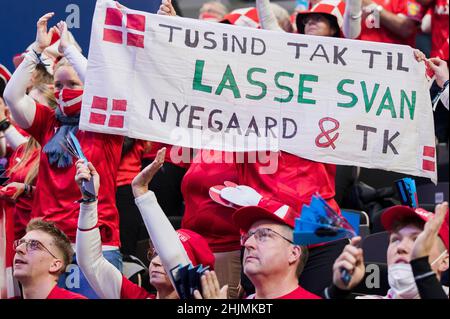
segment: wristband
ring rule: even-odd
[[[86,229],[84,229],[77,227],[79,231],[89,231],[94,229],[98,227],[97,226],[93,226],[93,227]]]
[[[82,198],[79,200],[75,202],[82,203],[91,203],[97,201],[97,195],[96,197],[88,198]]]

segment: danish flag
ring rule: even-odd
[[[435,152],[436,154],[435,147],[433,146],[424,146],[423,151],[423,156],[424,158],[422,162],[422,169],[427,171],[431,171],[434,172],[435,170]]]
[[[127,46],[132,46],[142,48],[144,48],[144,37],[146,17],[144,15],[136,14],[124,14],[119,9],[113,8],[106,8],[105,26],[103,34],[103,41],[119,44],[124,44],[125,42]]]
[[[89,123],[104,126],[107,122],[107,126],[113,128],[123,128],[124,126],[125,118],[124,114],[127,109],[127,100],[117,99],[112,99],[110,104],[108,98],[104,97],[94,96],[93,98]]]

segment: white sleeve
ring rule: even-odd
[[[355,39],[360,35],[361,31],[362,0],[347,0],[346,5],[342,30],[345,37],[351,39]]]
[[[85,80],[85,76],[87,69],[87,60],[77,48],[72,44],[67,47],[64,51],[64,55],[68,60],[75,70],[78,75],[80,79],[84,84]]]
[[[441,101],[447,109],[448,111],[449,109],[449,85],[447,85],[443,92],[441,94],[440,99]]]
[[[80,210],[78,222],[78,227],[76,237],[76,252],[78,264],[89,283],[100,298],[105,299],[120,299],[121,295],[122,279],[123,278],[121,272],[105,259],[102,253],[102,246],[100,233],[98,227],[91,230],[85,231],[79,229],[92,229],[97,223],[98,218],[97,211],[97,203],[80,204]]]
[[[27,142],[27,138],[26,138],[18,132],[16,128],[12,125],[10,125],[8,129],[4,132],[5,136],[7,142],[13,150],[16,150],[18,146],[22,144]]]
[[[157,251],[166,272],[174,285],[172,274],[170,270],[175,269],[180,265],[186,265],[190,263],[189,258],[176,232],[158,203],[155,195],[151,190],[146,193],[134,199],[141,214],[150,237],[154,246]]]
[[[10,110],[15,121],[21,128],[26,129],[32,125],[36,111],[36,104],[34,100],[26,94],[27,87],[29,86],[32,76],[38,62],[39,62],[34,52],[30,51],[25,54],[25,58],[13,74],[10,80],[7,84],[3,96],[5,101]]]
[[[269,0],[256,0],[256,6],[259,18],[261,25],[262,28],[267,30],[284,31],[279,25],[274,13],[271,9]]]

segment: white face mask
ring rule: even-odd
[[[410,264],[402,263],[398,263],[388,267],[388,279],[391,290],[394,294],[394,298],[405,299],[415,299],[419,297],[419,293],[417,287],[415,283],[413,272]]]

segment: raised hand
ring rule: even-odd
[[[60,36],[60,40],[58,50],[60,54],[64,54],[65,49],[71,44],[70,41],[69,34],[66,22],[65,21],[61,21],[57,23],[57,31]]]
[[[100,183],[100,177],[98,173],[94,167],[91,162],[85,163],[84,160],[78,160],[76,163],[76,171],[75,180],[79,187],[82,194],[83,194],[81,190],[82,180],[85,179],[89,181],[92,177],[94,181],[95,195],[98,196],[98,194]]]
[[[48,30],[48,20],[52,18],[54,16],[54,12],[51,12],[44,15],[38,20],[37,24],[36,43],[35,50],[39,53],[40,53],[44,50],[50,45],[53,35],[56,31],[56,27],[53,27]]]
[[[449,207],[447,202],[437,205],[435,209],[435,216],[426,222],[424,229],[415,240],[414,245],[411,252],[411,260],[427,256],[429,256],[431,250],[438,236],[439,231],[443,223]]]
[[[162,2],[158,11],[157,14],[162,15],[171,16],[175,16],[177,15],[175,10],[172,4],[171,0],[162,0]]]
[[[146,167],[133,179],[132,184],[131,183],[134,196],[136,198],[143,195],[148,192],[148,186],[154,176],[157,172],[163,165],[166,151],[165,147],[159,150],[153,162]]]
[[[198,290],[194,290],[194,295],[195,299],[227,299],[228,293],[228,284],[220,288],[219,282],[216,275],[214,271],[206,271],[201,278],[201,283],[203,296]]]
[[[363,257],[363,250],[357,247],[361,240],[360,236],[352,238],[351,244],[345,246],[344,250],[334,263],[333,268],[333,281],[334,285],[343,290],[351,290],[360,283],[364,276],[365,272],[365,267]],[[341,277],[341,273],[342,269],[346,269],[351,276],[351,280],[349,281],[347,285],[342,281]]]

